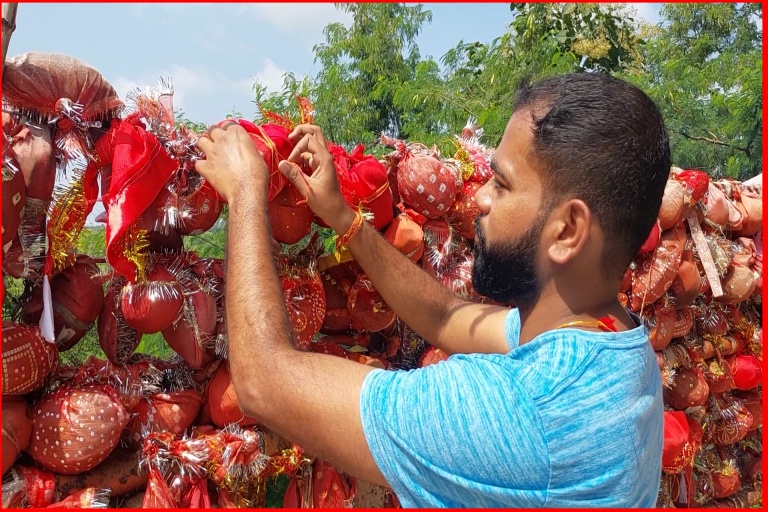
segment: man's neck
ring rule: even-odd
[[[574,304],[570,305],[554,290],[544,292],[535,304],[527,308],[520,308],[521,329],[520,334],[520,345],[527,343],[539,335],[571,322],[578,321],[595,321],[606,316],[612,319],[617,330],[622,331],[634,328],[635,324],[631,317],[620,304],[615,296],[609,296],[596,300],[591,304]]]

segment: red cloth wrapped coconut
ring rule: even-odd
[[[471,275],[473,266],[474,258],[471,252],[465,251],[458,251],[451,256],[450,260],[443,271],[439,274],[438,279],[442,285],[454,294],[465,300],[470,300],[477,296],[472,285],[472,279]]]
[[[364,146],[360,144],[355,147],[350,155],[350,180],[347,185],[361,202],[364,209],[373,215],[372,225],[378,230],[384,229],[393,219],[393,195],[389,185],[386,167],[373,156],[363,154]]]
[[[678,473],[693,463],[693,459],[698,449],[698,445],[691,432],[688,419],[684,413],[680,411],[664,411],[664,437],[662,459],[662,468],[665,473],[672,474]]]
[[[235,121],[248,132],[266,162],[270,177],[268,188],[268,202],[272,202],[288,181],[279,170],[278,165],[281,160],[287,160],[295,146],[288,137],[290,132],[287,128],[273,124],[265,124],[258,126],[244,119],[220,121],[220,125],[228,121]]]
[[[762,427],[762,393],[754,390],[748,391],[737,391],[734,393],[734,397],[741,401],[744,407],[749,411],[752,416],[752,424],[749,429],[750,432]]]
[[[669,344],[672,339],[673,332],[676,316],[674,309],[669,307],[657,306],[650,306],[644,316],[647,314],[647,318],[644,319],[644,323],[649,330],[649,340],[654,350],[657,351],[663,350]]]
[[[55,345],[43,339],[38,326],[26,326],[9,321],[3,321],[2,376],[2,387],[3,395],[21,395],[35,391],[43,386],[48,376],[58,364],[58,352]]]
[[[136,447],[143,444],[145,434],[153,432],[169,432],[175,435],[181,435],[192,425],[200,410],[203,399],[200,393],[194,390],[188,389],[179,391],[155,394],[150,397],[142,399],[133,411],[135,415],[129,427],[129,439]]]
[[[90,330],[100,313],[104,303],[104,293],[98,265],[90,258],[80,254],[73,265],[67,267],[51,279],[50,283],[56,341],[59,351],[69,350]],[[39,322],[43,307],[43,295],[42,286],[37,286],[24,310],[23,320],[30,325]]]
[[[705,404],[709,395],[709,388],[701,370],[697,368],[679,368],[673,380],[671,387],[664,389],[664,393],[665,401],[672,407],[678,410],[684,410],[690,407],[700,406]]]
[[[678,170],[675,173],[675,178],[689,189],[689,193],[691,197],[691,201],[695,202],[701,200],[705,193],[707,192],[709,183],[709,177],[705,172],[698,170]]]
[[[299,204],[303,199],[297,189],[289,182],[268,206],[269,219],[273,238],[281,243],[294,244],[310,233],[312,223],[314,219],[314,214],[306,203]]]
[[[259,424],[257,420],[245,416],[240,409],[231,379],[229,371],[229,363],[225,361],[218,368],[216,372],[209,382],[206,392],[207,403],[212,421],[217,426],[222,428],[231,423],[235,423],[242,427]]]
[[[734,387],[740,390],[748,390],[753,389],[760,385],[762,381],[762,366],[760,361],[754,355],[737,355],[728,361],[730,367],[733,373]]]
[[[400,162],[398,166],[397,180],[399,192],[403,202],[419,213],[430,219],[441,217],[448,213],[453,205],[458,191],[457,189],[456,176],[436,157],[425,155],[415,155],[408,153]]]
[[[5,474],[11,467],[19,454],[27,448],[30,440],[32,429],[32,422],[30,412],[25,399],[13,396],[4,396],[2,400],[2,474]]]
[[[638,251],[638,255],[647,253],[656,249],[660,243],[661,231],[658,219],[657,221],[653,226],[646,240],[643,244]]]
[[[332,256],[322,258],[319,266],[326,302],[326,312],[323,320],[321,332],[328,334],[343,332],[349,329],[351,325],[351,313],[348,308],[348,292],[357,277],[356,264],[352,261],[344,261],[337,263]],[[342,251],[342,255],[348,254]]]
[[[384,234],[384,238],[388,241],[403,254],[413,261],[416,262],[420,260],[424,252],[424,236],[422,226],[427,219],[423,216],[411,210],[406,209],[391,221]]]
[[[356,478],[342,474],[329,463],[319,459],[314,464],[312,476],[312,492],[313,508],[351,508],[357,491]]]
[[[733,377],[730,366],[725,362],[717,358],[713,358],[704,362],[704,367],[703,372],[711,393],[721,395],[729,391],[733,388]]]
[[[184,359],[192,369],[199,369],[208,361],[213,358],[213,354],[207,349],[207,345],[212,341],[217,325],[217,308],[216,299],[211,295],[205,292],[199,285],[195,284],[193,289],[186,294],[186,304],[181,317],[172,325],[162,330],[163,337],[171,348]]]
[[[351,314],[351,325],[354,330],[376,332],[388,328],[395,320],[396,316],[394,312],[386,303],[366,275],[360,273],[349,291],[347,307]]]
[[[44,396],[33,408],[33,434],[27,451],[37,463],[49,470],[62,474],[79,474],[94,467],[106,459],[118,443],[122,432],[128,422],[128,413],[120,402],[116,391],[110,386],[93,385],[77,388],[67,386],[60,388],[55,392]]]
[[[177,508],[171,492],[165,480],[157,469],[153,468],[149,470],[147,487],[142,504],[142,508],[148,509]]]
[[[716,499],[722,499],[733,495],[738,492],[741,485],[741,481],[738,469],[728,462],[718,457],[718,465],[710,471],[710,476],[712,483],[712,496]]]
[[[303,350],[308,346],[314,336],[319,332],[325,318],[326,306],[324,287],[319,273],[296,266],[289,266],[281,270],[281,284],[283,289],[285,302],[293,329],[296,347]]]
[[[120,309],[126,324],[141,333],[152,333],[159,332],[171,326],[178,317],[183,303],[183,297],[181,285],[167,269],[160,265],[155,265],[146,278],[144,282],[133,284],[129,283],[122,288],[120,298]]]
[[[454,204],[449,215],[450,222],[460,235],[469,240],[474,240],[475,236],[475,220],[481,213],[480,209],[475,199],[476,193],[484,184],[473,181],[467,181],[457,196]]]
[[[28,52],[9,58],[6,62],[3,74],[3,101],[16,109],[35,112],[46,118],[50,118],[58,114],[57,103],[63,97],[83,106],[82,119],[92,120],[117,113],[124,106],[115,90],[96,69],[75,58],[65,55],[40,52]]]
[[[659,247],[654,251],[638,257],[632,279],[632,295],[630,299],[630,306],[633,311],[639,311],[644,305],[653,303],[661,297],[672,284],[677,275],[685,245],[687,239],[684,226],[679,225],[674,229],[663,233]]]
[[[216,223],[223,209],[223,202],[213,187],[205,180],[202,185],[190,195],[186,197],[179,198],[182,214],[180,220],[179,230],[182,235],[195,235],[203,233],[207,231]]]
[[[97,332],[100,345],[108,360],[115,364],[124,364],[138,346],[142,335],[127,325],[122,316],[118,301],[121,287],[113,285],[108,289],[101,312],[97,321]]]
[[[24,178],[27,197],[43,201],[46,205],[51,201],[56,177],[56,164],[53,152],[52,134],[48,125],[37,127],[17,122],[11,114],[3,112],[3,131],[5,135],[11,138],[11,151]],[[6,74],[3,79],[3,99],[6,99]]]
[[[687,191],[685,185],[673,177],[667,180],[658,217],[659,226],[662,231],[668,230],[683,220],[688,211],[690,196]]]
[[[45,507],[55,509],[78,508],[107,508],[109,501],[110,489],[98,489],[93,487],[89,487],[74,492],[62,500]]]
[[[393,217],[393,196],[390,187],[386,167],[373,156],[363,154],[364,147],[361,143],[355,147],[351,154],[347,153],[342,146],[331,143],[327,147],[333,156],[341,190],[346,202],[355,209],[361,207],[373,215],[372,225],[378,230],[384,229],[391,221]]]
[[[3,163],[2,172],[2,243],[5,253],[13,239],[17,236],[19,228],[21,224],[23,211],[26,201],[26,188],[23,173],[19,171],[19,166],[14,157],[9,157],[9,161]]]
[[[739,442],[747,436],[753,423],[753,418],[751,414],[741,401],[728,398],[715,398],[715,406],[713,409],[706,433],[706,441],[714,443],[719,446],[726,446]]]
[[[740,201],[736,203],[737,207],[742,211],[743,217],[742,222],[738,229],[734,230],[734,236],[752,236],[759,232],[762,226],[762,179],[760,174],[760,182],[752,186],[741,184],[739,187],[739,195]]]

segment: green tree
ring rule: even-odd
[[[642,73],[644,40],[639,36],[638,25],[626,8],[614,5],[547,3],[512,3],[509,8],[514,17],[507,32],[494,39],[489,45],[476,42],[461,42],[442,58],[447,71],[446,82],[452,96],[464,98],[463,102],[477,117],[480,124],[485,128],[488,143],[496,145],[500,140],[509,117],[515,91],[523,78],[534,80],[572,71],[598,71],[634,74]]]
[[[762,5],[758,3],[726,3],[704,4],[664,4],[661,10],[662,23],[649,42],[646,56],[648,74],[637,81],[655,99],[662,109],[670,134],[674,163],[679,166],[704,169],[714,176],[728,176],[744,180],[762,171]]]
[[[426,72],[415,40],[425,23],[431,22],[432,14],[420,5],[411,6],[393,3],[349,3],[335,6],[353,15],[353,21],[349,28],[340,23],[329,24],[324,30],[325,42],[314,46],[316,61],[323,65],[317,77],[314,100],[317,113],[316,121],[334,142],[348,146],[362,142],[368,144],[374,143],[382,132],[400,138],[410,137],[407,129],[414,124],[402,110],[402,101],[396,103],[395,96],[400,85],[413,80],[418,70]]]

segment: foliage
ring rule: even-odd
[[[373,144],[383,132],[398,138],[409,137],[401,105],[395,102],[396,90],[398,86],[414,79],[416,71],[422,61],[415,40],[425,23],[431,22],[432,14],[421,6],[390,3],[351,3],[335,5],[340,9],[352,14],[354,20],[349,28],[337,22],[324,28],[325,42],[314,47],[316,61],[323,65],[315,81],[315,105],[317,109],[317,122],[334,142],[350,147],[358,143]]]
[[[745,179],[761,172],[762,158],[762,5],[758,3],[734,4],[730,3],[696,4],[664,4],[660,13],[665,22],[649,42],[647,53],[647,75],[639,78],[636,82],[655,99],[662,109],[671,137],[674,163],[683,167],[698,167],[714,175]]]

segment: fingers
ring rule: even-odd
[[[294,143],[295,143],[308,134],[310,135],[314,135],[317,140],[324,146],[326,146],[326,142],[323,134],[319,126],[307,124],[303,124],[296,127],[288,136],[289,140]]]
[[[206,133],[198,137],[197,145],[200,150],[207,155],[209,152],[214,142],[210,138],[206,131]]]
[[[213,143],[219,140],[225,132],[233,127],[238,127],[242,129],[239,124],[231,120],[226,120],[211,126],[198,138],[197,144],[200,150],[207,154],[213,146]]]
[[[333,159],[325,146],[312,134],[306,134],[298,141],[287,160],[294,163],[303,164],[314,170],[324,163],[332,163]]]
[[[210,169],[211,163],[206,160],[202,159],[195,161],[194,165],[197,172],[205,178],[208,179],[208,172]]]
[[[294,185],[304,199],[308,199],[311,189],[305,175],[297,164],[293,162],[283,160],[278,164],[278,168],[283,175]]]

